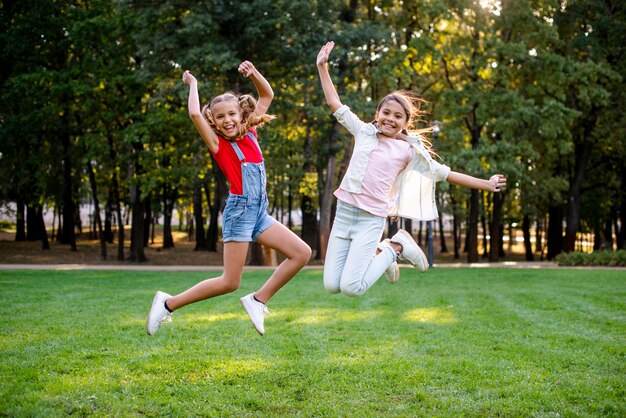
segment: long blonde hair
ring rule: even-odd
[[[237,138],[225,138],[231,141],[242,138],[251,127],[259,127],[273,119],[275,119],[275,115],[263,114],[259,116],[253,114],[257,105],[257,101],[252,95],[248,94],[239,95],[233,92],[227,92],[212,99],[211,102],[203,107],[202,112],[211,127],[215,132],[219,132],[213,118],[211,110],[216,104],[228,101],[234,101],[238,103],[239,108],[242,118]]]
[[[418,129],[416,125],[420,122],[425,122],[424,116],[429,113],[421,107],[427,104],[426,100],[413,92],[409,90],[396,90],[383,97],[378,104],[376,110],[377,115],[381,108],[387,101],[395,101],[402,107],[406,115],[407,120],[402,131],[404,134],[420,138],[424,146],[431,154],[435,155],[432,144],[426,135],[433,130],[432,126]]]

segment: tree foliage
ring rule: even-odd
[[[118,228],[118,259],[142,260],[151,218],[164,217],[164,246],[170,246],[173,210],[195,211],[196,223],[210,221],[209,240],[216,241],[216,221],[225,190],[210,155],[187,119],[185,87],[179,77],[188,68],[197,76],[203,102],[224,91],[254,92],[253,84],[237,75],[237,64],[250,59],[272,84],[276,98],[270,110],[278,118],[260,132],[268,169],[268,186],[271,213],[288,223],[295,210],[302,214],[302,236],[322,253],[332,214],[332,196],[351,152],[351,137],[337,125],[324,103],[315,67],[316,52],[327,39],[336,41],[332,72],[343,101],[365,120],[372,119],[377,101],[393,89],[410,89],[427,98],[429,114],[422,127],[439,120],[442,134],[432,139],[442,162],[457,170],[483,178],[500,171],[508,176],[509,188],[495,197],[443,185],[439,190],[442,211],[467,227],[468,260],[477,261],[480,217],[488,217],[492,259],[497,259],[503,225],[524,222],[541,232],[549,220],[548,256],[575,249],[580,232],[594,232],[597,247],[623,247],[626,172],[623,106],[625,102],[624,30],[626,26],[623,2],[579,0],[564,2],[551,0],[495,1],[457,0],[360,2],[356,0],[287,1],[271,0],[188,2],[184,1],[35,1],[0,3],[1,86],[0,130],[0,201],[15,204],[18,210],[52,208],[62,215],[63,241],[73,246],[75,208],[86,199],[97,202],[105,216],[103,235],[114,221],[123,226],[127,210],[133,209],[130,255],[124,253],[124,229]],[[198,233],[204,235],[203,225],[196,225]]]

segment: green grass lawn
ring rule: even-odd
[[[321,270],[304,270],[271,301],[263,338],[257,334],[237,299],[260,286],[270,272],[247,271],[238,292],[182,308],[153,338],[145,335],[145,321],[155,290],[177,293],[211,274],[188,272],[51,271],[0,271],[0,292],[3,304],[0,325],[0,416],[60,416],[64,415],[127,416],[374,416],[626,416],[626,274],[625,270],[519,269],[434,269],[424,274],[403,268],[401,281],[393,286],[381,280],[365,296],[354,298],[327,294],[322,287]]]

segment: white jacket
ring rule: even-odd
[[[438,216],[435,199],[435,188],[436,182],[446,180],[450,171],[449,167],[434,161],[419,137],[410,137],[406,140],[413,146],[413,157],[407,166],[397,177],[389,192],[390,200],[390,205],[388,209],[388,216],[399,216],[423,221],[436,219]],[[371,153],[378,144],[377,134],[378,130],[373,124],[363,122],[351,112],[348,106],[342,105],[334,114],[338,121],[344,125],[355,137],[354,150],[346,173],[340,184],[340,188],[352,193],[358,194],[362,193],[362,184]]]
[[[412,145],[414,152],[414,157],[403,171],[397,177],[390,191],[390,198],[389,216],[409,218],[422,221],[429,221],[437,218],[438,214],[435,197],[436,182],[446,180],[451,168],[434,161],[429,151],[424,146],[422,140],[418,137],[409,137],[408,142]]]

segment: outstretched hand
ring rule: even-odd
[[[329,41],[321,48],[318,54],[317,59],[317,65],[320,66],[328,63],[329,57],[332,50],[335,44],[333,41]]]
[[[243,75],[245,77],[249,77],[254,73],[255,69],[254,65],[250,62],[248,61],[244,61],[239,65],[238,69],[239,73]]]
[[[491,185],[491,191],[494,192],[498,192],[500,191],[502,187],[506,187],[506,183],[507,181],[503,174],[496,174],[492,176],[491,176],[489,180],[489,181]]]
[[[190,85],[193,83],[197,83],[197,81],[195,77],[191,74],[189,70],[187,70],[183,73],[182,78],[182,80],[185,84]]]

